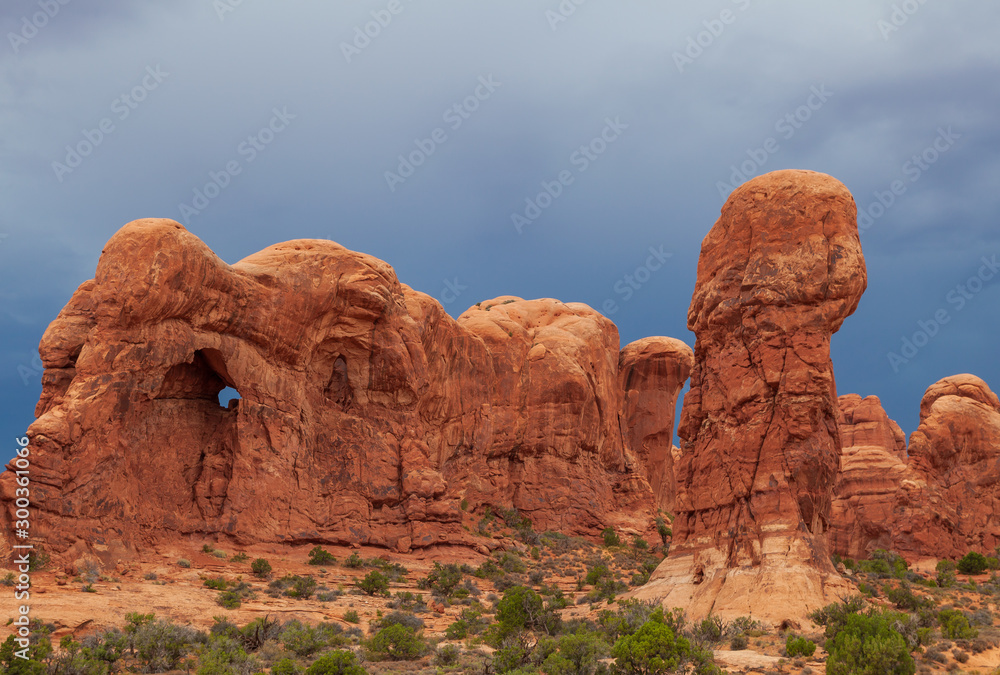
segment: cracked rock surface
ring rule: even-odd
[[[401,551],[459,544],[484,551],[498,544],[463,525],[463,514],[516,507],[537,529],[596,536],[607,525],[654,537],[655,500],[646,464],[660,449],[634,451],[622,431],[635,413],[656,414],[655,406],[674,401],[688,373],[669,360],[686,356],[674,343],[629,351],[628,364],[649,376],[643,386],[666,389],[664,398],[628,408],[619,379],[619,335],[613,322],[584,304],[505,297],[480,303],[453,320],[433,298],[401,284],[389,264],[322,239],[279,243],[229,266],[202,242],[174,220],[147,219],[126,224],[105,246],[94,279],[83,283],[42,337],[43,390],[31,428],[33,536],[51,552],[69,557],[93,551],[107,562],[127,558],[142,546],[172,538],[198,536],[239,544],[267,542],[376,545]],[[14,477],[9,470],[0,479],[3,515],[10,526],[14,513]],[[227,386],[236,389],[240,398],[221,406],[217,395]]]
[[[695,362],[680,422],[681,453],[676,468],[675,537],[668,556],[636,596],[684,608],[692,619],[714,614],[726,619],[745,615],[776,624],[786,619],[799,620],[812,610],[838,599],[851,589],[832,567],[825,537],[840,453],[837,398],[829,350],[831,336],[855,309],[866,287],[866,271],[856,224],[856,205],[847,188],[828,175],[806,171],[778,171],[753,179],[733,192],[702,245],[696,284],[688,315],[688,327],[696,333]]]

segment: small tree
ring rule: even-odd
[[[393,661],[408,660],[413,660],[420,657],[426,649],[426,644],[413,628],[396,623],[381,629],[365,645],[368,658],[374,661],[389,660]]]
[[[258,558],[253,561],[251,565],[251,570],[255,577],[261,579],[265,579],[272,573],[272,567],[266,559]]]
[[[618,671],[626,675],[645,675],[651,673],[659,673],[674,672],[691,654],[691,645],[686,638],[676,636],[674,632],[665,622],[662,608],[658,608],[644,624],[633,634],[624,636],[618,639],[612,648],[611,654],[615,658]]]
[[[605,547],[619,546],[621,543],[619,536],[612,527],[607,527],[602,532],[602,536]]]
[[[310,551],[308,563],[310,565],[330,565],[336,562],[336,558],[331,554],[320,546],[316,546]]]
[[[371,596],[378,594],[387,594],[388,588],[388,580],[379,570],[374,570],[369,573],[361,580],[356,583],[358,587],[366,593]]]
[[[875,612],[855,613],[848,615],[842,629],[832,639],[827,641],[827,674],[832,675],[914,675],[915,664],[902,635],[891,627],[890,618],[895,615]]]
[[[959,572],[970,575],[978,575],[985,571],[988,567],[988,563],[985,556],[972,550],[960,559],[957,566]]]

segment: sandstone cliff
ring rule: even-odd
[[[94,279],[82,284],[42,338],[43,392],[30,429],[33,467],[34,535],[53,552],[71,555],[91,547],[106,559],[121,558],[152,542],[184,535],[224,538],[234,542],[363,543],[405,550],[447,543],[482,547],[485,541],[462,527],[462,501],[469,510],[516,507],[537,528],[593,535],[608,524],[649,533],[656,508],[646,461],[656,465],[653,481],[661,493],[672,482],[659,462],[673,426],[629,422],[661,411],[667,417],[686,376],[688,354],[670,340],[671,350],[626,347],[624,360],[641,378],[639,401],[625,396],[620,381],[618,331],[612,322],[583,304],[507,297],[481,303],[454,320],[435,300],[400,283],[390,265],[328,241],[306,240],[278,244],[229,266],[177,222],[151,219],[126,224],[105,246]],[[5,518],[12,517],[13,478],[8,471],[0,479]],[[239,391],[239,399],[222,408],[217,396],[226,385]],[[646,424],[639,437],[621,431]]]

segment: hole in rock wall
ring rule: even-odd
[[[218,395],[219,405],[228,409],[236,407],[241,397],[237,389],[227,386],[220,391]]]

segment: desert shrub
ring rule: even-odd
[[[315,546],[309,553],[308,564],[316,566],[323,565],[331,565],[336,563],[336,558],[326,550],[319,546]]]
[[[433,568],[426,577],[418,581],[418,588],[425,589],[431,589],[436,594],[447,598],[451,596],[462,580],[462,572],[459,565],[452,563],[443,565],[435,561]]]
[[[520,556],[515,553],[509,552],[504,552],[496,558],[497,566],[506,573],[515,574],[522,574],[526,572],[526,567]]]
[[[597,617],[597,626],[607,638],[610,643],[614,643],[621,636],[634,633],[649,619],[658,606],[656,603],[630,599],[619,603],[616,611],[602,610]],[[665,621],[675,633],[684,626],[683,614],[679,609],[674,612],[665,616]]]
[[[719,617],[710,615],[701,621],[694,624],[692,628],[692,636],[696,643],[706,645],[712,645],[721,642],[725,633],[725,625]]]
[[[541,668],[547,675],[567,675],[593,673],[597,670],[599,661],[609,653],[609,646],[601,638],[599,633],[579,629],[577,632],[561,636],[558,640],[557,649],[544,656]],[[543,654],[539,654],[537,658],[542,658]]]
[[[748,645],[748,638],[743,634],[739,634],[732,637],[730,641],[730,649],[735,651],[736,650],[743,650],[747,649]]]
[[[177,563],[179,567],[186,568],[190,568],[191,564],[189,560],[182,558],[178,559]]]
[[[866,604],[862,596],[853,596],[840,603],[833,603],[810,614],[809,618],[817,624],[825,626],[825,636],[828,640],[843,630],[849,617],[856,614],[865,608]]]
[[[261,671],[260,665],[256,658],[250,655],[232,638],[225,636],[219,636],[212,640],[208,648],[200,656],[200,662],[195,675],[252,675]]]
[[[788,657],[793,658],[797,656],[802,656],[808,658],[812,656],[816,648],[816,644],[812,641],[804,637],[799,636],[795,636],[790,633],[786,638],[785,652]]]
[[[416,594],[406,591],[396,593],[394,598],[389,603],[389,607],[393,609],[403,609],[411,611],[426,611],[427,607],[422,594]]]
[[[305,671],[305,675],[367,675],[367,671],[357,663],[357,658],[352,652],[344,650],[338,650],[322,656],[312,663]]]
[[[379,570],[373,570],[362,579],[355,583],[362,591],[371,596],[378,594],[383,594],[388,595],[388,581],[384,575]]]
[[[445,645],[437,649],[433,661],[436,666],[449,666],[457,663],[461,652],[459,647],[455,645]]]
[[[229,559],[230,562],[234,562],[238,563],[245,562],[249,560],[249,556],[244,552],[239,552],[232,555]]]
[[[975,575],[983,573],[988,568],[988,563],[985,556],[975,551],[970,551],[958,561],[957,566],[958,571],[964,574]]]
[[[596,602],[603,599],[611,602],[619,594],[628,590],[628,585],[623,582],[607,577],[599,580],[593,589],[586,596],[590,602]]]
[[[271,669],[271,675],[299,675],[301,671],[293,659],[285,657],[275,663]]]
[[[554,611],[545,608],[541,597],[531,589],[521,586],[516,586],[507,590],[497,605],[495,616],[498,630],[498,637],[502,639],[522,630],[527,629],[533,629],[542,630],[550,635],[554,634],[558,629],[561,619]]]
[[[272,582],[271,586],[278,590],[282,590],[285,596],[294,598],[307,599],[311,597],[319,584],[312,576],[287,575],[279,580]]]
[[[916,667],[903,636],[891,627],[889,616],[872,611],[864,613],[848,613],[842,626],[826,644],[828,655],[826,666],[828,675],[913,675]]]
[[[904,582],[897,588],[886,586],[884,590],[886,598],[894,604],[899,609],[910,611],[915,611],[930,604],[929,602],[915,595],[908,584]]]
[[[978,630],[971,627],[968,617],[959,610],[949,609],[943,609],[938,614],[938,618],[943,636],[950,639],[973,639],[978,637]]]
[[[209,578],[202,580],[205,587],[216,590],[225,590],[229,583],[221,576]]]
[[[607,527],[602,532],[602,538],[605,546],[609,547],[620,546],[621,541],[618,535],[612,527]]]
[[[207,643],[206,635],[188,627],[178,626],[168,621],[160,620],[153,620],[153,615],[130,614],[126,616],[128,622],[125,628],[127,639],[142,672],[155,673],[178,669],[182,660],[198,645]]]
[[[255,577],[261,579],[265,579],[270,576],[272,569],[271,565],[266,559],[258,558],[251,563],[251,570]]]
[[[381,618],[375,625],[376,628],[383,628],[394,625],[400,625],[413,630],[414,632],[418,632],[424,628],[424,621],[411,613],[398,611],[393,611]]]
[[[390,661],[413,660],[418,658],[427,650],[427,645],[414,629],[398,623],[394,623],[381,629],[369,640],[364,644],[367,657],[374,661]]]
[[[659,535],[664,546],[667,546],[667,541],[672,535],[672,530],[666,523],[662,515],[658,515],[656,519],[656,528]]]
[[[286,650],[300,657],[310,656],[330,646],[339,646],[347,642],[342,634],[342,629],[334,624],[324,623],[314,626],[309,626],[297,620],[291,620],[282,627],[278,640]]]
[[[5,642],[0,645],[0,663],[3,667],[2,672],[8,675],[45,675],[48,671],[45,662],[50,656],[53,650],[48,637],[42,636],[27,648],[26,658],[21,658],[17,654],[22,648],[16,643],[14,635],[9,635]]]
[[[346,610],[343,616],[343,620],[348,623],[356,624],[359,623],[360,619],[357,611],[353,610]]]
[[[362,558],[354,551],[344,562],[344,566],[348,568],[355,569],[359,569],[364,566],[364,562]]]
[[[658,608],[642,626],[633,634],[623,636],[617,640],[611,650],[611,655],[615,660],[616,671],[625,675],[645,675],[649,673],[660,673],[673,672],[685,663],[694,662],[696,673],[720,672],[712,663],[710,653],[692,646],[687,639],[679,635],[667,624],[662,608]]]

